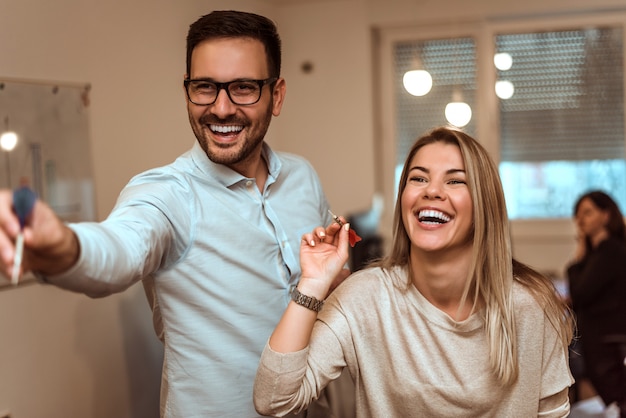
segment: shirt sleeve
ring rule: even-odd
[[[105,221],[98,223],[92,222],[69,224],[79,240],[80,252],[77,264],[62,274],[46,277],[47,281],[62,288],[86,294],[91,297],[101,297],[120,292],[159,269],[171,264],[183,252],[190,235],[190,216],[179,216],[188,212],[188,208],[180,202],[190,202],[170,192],[165,183],[131,184],[124,189],[114,209]]]

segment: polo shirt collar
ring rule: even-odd
[[[207,176],[217,181],[227,188],[241,181],[249,179],[239,173],[224,165],[215,163],[208,158],[205,152],[196,140],[191,150],[192,158],[198,168]],[[265,141],[262,145],[262,157],[266,162],[269,170],[267,185],[273,183],[278,177],[281,167],[281,162],[277,155],[269,146]]]

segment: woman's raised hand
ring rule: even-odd
[[[350,271],[345,268],[349,255],[349,224],[340,225],[334,222],[326,228],[316,227],[313,231],[302,236],[300,252],[300,259],[302,271],[302,276],[299,287],[301,290],[306,289],[310,294],[322,299],[349,275]]]

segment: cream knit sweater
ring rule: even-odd
[[[318,316],[309,347],[298,352],[286,354],[275,353],[267,344],[262,356],[254,387],[254,402],[259,413],[278,416],[305,408],[328,382],[338,377],[344,367],[348,368],[355,383],[357,416],[378,418],[439,417],[463,418],[470,417],[567,417],[569,413],[568,388],[573,382],[568,365],[567,352],[561,344],[539,305],[526,289],[516,282],[513,288],[520,372],[518,381],[511,387],[503,387],[496,382],[490,370],[486,340],[480,311],[463,322],[457,322],[431,304],[412,286],[406,291],[401,290],[407,278],[405,269],[396,268],[389,272],[373,268],[355,273],[331,294]]]

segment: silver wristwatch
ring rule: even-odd
[[[324,301],[318,299],[314,297],[308,296],[303,294],[296,288],[294,288],[291,294],[291,298],[294,302],[311,310],[318,312],[323,308]]]

